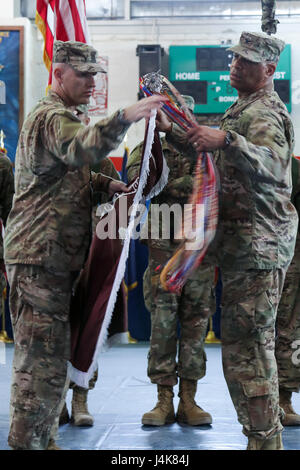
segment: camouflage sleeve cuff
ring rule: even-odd
[[[95,125],[100,128],[103,132],[105,128],[105,133],[115,140],[118,139],[121,143],[126,132],[129,128],[132,123],[123,119],[122,118],[122,112],[123,111],[119,110],[110,117],[105,119],[103,119]]]
[[[117,111],[110,117],[97,122],[94,126],[83,127],[80,122],[72,120],[67,116],[57,117],[58,132],[53,132],[56,138],[52,138],[47,147],[67,164],[76,167],[80,167],[86,164],[93,165],[99,163],[103,158],[107,157],[109,153],[120,145],[130,125],[129,123],[126,124],[119,119]]]
[[[108,191],[109,185],[112,179],[99,172],[100,173],[97,173],[91,172],[91,176],[93,191],[96,192],[103,192],[108,193]]]
[[[228,143],[224,148],[223,146],[222,151],[229,153],[228,152],[230,153],[230,149],[232,152],[232,146],[236,144],[234,143],[237,143],[237,140],[239,136],[240,135],[235,132],[230,130],[231,131],[227,131],[226,130],[226,135],[227,137],[227,132],[229,133],[230,132],[230,144],[228,141]]]
[[[125,112],[124,109],[120,109],[119,111],[118,109],[117,115],[120,122],[120,123],[126,125],[124,126],[129,126],[131,125],[131,121],[126,120],[124,117]]]
[[[231,138],[230,144],[220,150],[226,155],[226,159],[236,166],[244,171],[250,172],[255,171],[252,160],[251,155],[256,154],[257,159],[259,151],[258,148],[255,152],[255,145],[248,141],[245,137],[240,135],[236,132],[230,130]]]
[[[166,133],[166,141],[177,149],[181,153],[194,163],[197,159],[197,154],[195,150],[191,144],[187,140],[185,132],[178,126],[176,124],[172,123],[171,131]]]

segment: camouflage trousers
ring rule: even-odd
[[[275,350],[278,368],[279,388],[292,392],[299,392],[300,386],[300,364],[299,355],[300,339],[300,271],[299,260],[294,258],[287,272],[281,298],[278,309],[276,325],[276,337]],[[297,249],[299,253],[300,245]]]
[[[47,448],[52,427],[57,419],[67,377],[67,362],[70,358],[70,340],[69,309],[74,275],[69,272],[50,272],[39,266],[21,265],[7,265],[7,271],[10,288],[10,309],[15,342],[12,375],[11,398],[11,418],[8,442],[13,449],[36,450],[42,450]]]
[[[163,264],[172,256],[173,252],[150,247],[149,252],[149,266],[145,274],[144,291],[147,307],[151,313],[151,329],[150,348],[148,356],[148,375],[152,383],[175,386],[179,377],[192,380],[198,380],[206,374],[206,355],[204,349],[204,341],[207,333],[208,317],[215,312],[215,301],[213,293],[214,281],[214,269],[210,267],[198,272],[185,285],[180,295],[164,291],[159,281],[159,275],[156,270],[157,266]],[[181,332],[178,339],[178,323]]]
[[[222,300],[222,318],[221,322],[222,354],[224,374],[233,403],[237,412],[239,421],[243,426],[243,432],[248,436],[259,438],[268,438],[281,431],[277,367],[275,355],[275,326],[277,310],[285,276],[285,270],[276,269],[272,270],[249,270],[242,272],[231,272],[222,270],[223,293]]]

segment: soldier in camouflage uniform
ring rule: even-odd
[[[290,200],[292,186],[291,181],[291,159],[294,143],[293,127],[288,113],[273,87],[273,76],[280,53],[284,47],[284,41],[263,34],[243,32],[238,45],[231,48],[234,54],[230,74],[231,85],[238,90],[238,99],[226,112],[222,119],[220,131],[206,126],[195,127],[185,134],[161,117],[160,129],[166,131],[168,142],[176,142],[179,149],[185,143],[185,152],[190,151],[192,144],[197,151],[208,150],[214,151],[215,160],[220,174],[221,194],[218,232],[211,249],[217,256],[217,265],[221,267],[223,286],[221,331],[224,375],[244,433],[248,436],[248,450],[273,450],[282,448],[277,366],[275,356],[275,319],[286,272],[294,252],[298,220],[297,212]]]
[[[206,357],[204,349],[204,341],[206,335],[209,315],[215,312],[215,301],[213,293],[214,275],[214,268],[210,266],[201,267],[185,285],[180,295],[163,290],[159,280],[160,272],[157,268],[164,265],[173,255],[180,241],[176,237],[176,221],[171,222],[170,238],[165,239],[161,236],[157,239],[151,238],[151,220],[154,204],[160,205],[165,204],[171,207],[175,204],[179,204],[182,210],[187,202],[193,186],[193,162],[177,151],[162,138],[162,150],[168,166],[170,170],[167,184],[160,194],[152,199],[148,219],[148,233],[147,242],[149,253],[149,264],[144,276],[144,296],[146,305],[151,314],[151,329],[150,350],[148,356],[148,375],[152,383],[157,384],[158,394],[158,401],[154,409],[144,414],[142,418],[142,424],[159,426],[177,421],[191,425],[212,424],[212,419],[211,415],[198,406],[194,399],[197,388],[197,381],[206,375]],[[138,174],[142,153],[143,145],[142,143],[133,150],[128,161],[127,168],[129,182]],[[179,376],[179,394],[180,400],[176,418],[173,403],[173,388],[177,383]],[[192,97],[185,97],[188,104],[192,101]],[[178,340],[178,321],[180,325],[180,334]],[[160,223],[160,233],[162,228]]]
[[[281,421],[284,426],[300,426],[300,415],[295,412],[291,403],[292,392],[299,392],[300,386],[300,366],[298,358],[294,358],[295,348],[293,345],[299,346],[300,330],[300,240],[299,223],[294,256],[287,272],[281,298],[278,309],[276,324],[276,345],[275,349],[278,368],[279,390],[279,403],[284,412],[284,415]],[[300,212],[300,161],[294,157],[292,160],[292,176],[293,188],[291,200],[296,208],[299,216]]]
[[[10,308],[14,332],[15,346],[13,365],[11,403],[11,423],[8,441],[11,449],[40,450],[52,448],[53,442],[49,442],[51,429],[58,419],[67,375],[67,362],[70,357],[69,307],[73,284],[84,264],[90,243],[91,229],[91,183],[96,190],[107,190],[111,195],[120,188],[120,182],[115,182],[100,174],[91,174],[90,167],[105,157],[120,144],[131,123],[144,117],[149,118],[151,111],[160,107],[163,100],[158,96],[144,99],[89,127],[84,126],[73,113],[75,106],[88,103],[95,84],[94,75],[102,70],[97,61],[97,51],[90,46],[82,43],[56,41],[53,50],[53,73],[52,88],[48,96],[40,101],[26,118],[21,131],[16,156],[15,193],[12,209],[8,218],[4,243],[4,257],[10,285]]]
[[[10,160],[6,154],[6,150],[0,150],[0,218],[3,225],[5,228],[8,215],[11,209],[14,191],[14,179],[13,168],[12,164]],[[7,286],[5,274],[5,267],[3,257],[3,247],[2,230],[0,230],[0,294],[2,298],[3,293]],[[2,309],[2,303],[0,300],[0,307],[1,315],[5,315],[5,310]]]

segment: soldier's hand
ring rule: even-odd
[[[187,136],[188,140],[194,147],[198,151],[211,151],[216,149],[223,148],[225,144],[225,140],[226,132],[221,130],[211,128],[207,126],[196,126],[187,131]]]
[[[156,118],[156,129],[161,132],[165,132],[166,133],[171,131],[172,126],[171,122],[163,111],[159,110],[158,110]]]
[[[114,195],[117,191],[119,193],[122,192],[129,192],[130,190],[124,182],[119,181],[115,180],[111,180],[108,187],[108,194],[110,197]]]
[[[167,98],[159,95],[153,95],[153,96],[142,99],[136,103],[124,109],[124,120],[131,122],[136,122],[143,118],[150,118],[152,110],[157,110],[162,107],[164,101],[167,101]]]

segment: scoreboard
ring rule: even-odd
[[[194,112],[197,114],[223,114],[226,110],[237,98],[237,91],[230,86],[230,66],[232,59],[232,52],[228,50],[229,45],[223,46],[218,46],[208,45],[206,46],[170,46],[169,51],[169,79],[181,94],[185,94],[193,96],[195,100],[195,108]],[[291,45],[286,45],[282,53],[274,75],[274,87],[287,108],[290,113],[291,109]]]

